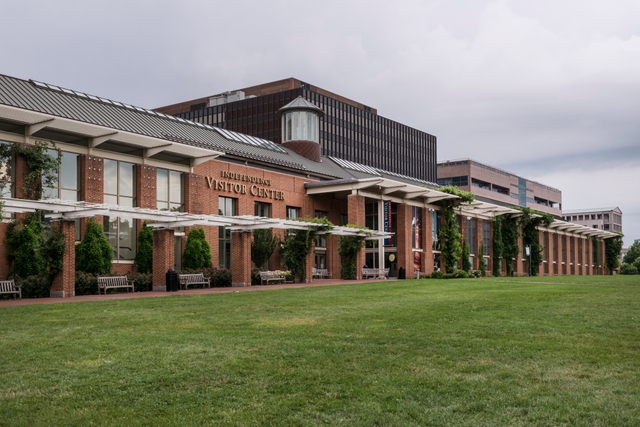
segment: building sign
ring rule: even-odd
[[[383,212],[384,230],[382,231],[388,232],[392,232],[392,218],[391,205],[391,201],[383,201]],[[384,245],[387,246],[391,245],[391,238],[386,238],[384,241]]]
[[[244,195],[245,194],[250,194],[256,197],[277,200],[284,200],[285,196],[284,191],[276,190],[269,188],[272,184],[272,180],[262,178],[253,176],[225,171],[221,171],[220,177],[224,179],[218,179],[211,177],[205,177],[206,179],[208,188],[220,191]]]

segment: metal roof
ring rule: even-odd
[[[79,122],[78,135],[85,136],[81,124],[94,125],[131,134],[154,138],[202,148],[248,159],[312,173],[327,174],[326,168],[321,163],[304,161],[302,156],[297,156],[291,151],[270,141],[170,116],[150,110],[45,83],[19,79],[0,74],[0,105],[6,106]],[[20,124],[32,125],[35,123],[21,118],[22,114],[15,114],[11,119]],[[107,134],[99,141],[106,148],[114,140]],[[43,132],[50,129],[45,120],[39,131]]]
[[[281,114],[286,111],[291,110],[304,110],[311,111],[315,112],[321,116],[325,114],[323,110],[311,102],[307,100],[301,96],[298,97],[278,110],[278,113]]]

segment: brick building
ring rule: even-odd
[[[114,273],[133,272],[137,235],[143,220],[154,220],[154,287],[164,289],[164,273],[170,268],[180,269],[187,232],[193,227],[202,226],[212,249],[213,264],[230,269],[235,286],[250,286],[252,229],[269,227],[282,237],[287,229],[304,226],[290,218],[326,217],[336,226],[332,233],[317,239],[307,259],[308,274],[313,266],[330,270],[334,277],[340,277],[341,261],[338,251],[338,234],[354,232],[343,226],[354,223],[375,231],[358,258],[356,271],[360,274],[361,267],[389,268],[392,278],[403,268],[408,278],[440,268],[439,239],[441,202],[456,197],[439,191],[437,184],[344,159],[325,156],[318,141],[320,110],[297,99],[281,109],[281,115],[293,114],[292,129],[280,144],[48,84],[0,75],[0,142],[31,145],[38,140],[53,140],[62,152],[62,166],[57,184],[47,190],[48,200],[28,201],[21,192],[27,167],[24,157],[13,158],[4,192],[5,212],[19,213],[36,208],[53,212],[48,216],[63,228],[68,241],[63,270],[52,285],[52,296],[74,296],[74,242],[80,240],[90,217],[101,223],[114,251]],[[593,261],[593,245],[601,246],[610,233],[559,221],[540,233],[548,252],[542,274],[596,274],[602,270]],[[504,207],[480,201],[459,207],[463,236],[476,247],[483,240],[486,253],[472,255],[475,269],[481,260],[491,261],[492,217],[515,212]],[[527,270],[526,259],[513,260],[516,274],[523,275]],[[0,251],[5,251],[7,222],[0,224]],[[0,258],[0,275],[6,277],[11,267],[5,256]],[[268,262],[271,269],[282,268],[277,252]]]

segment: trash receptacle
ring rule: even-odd
[[[406,271],[404,267],[400,267],[399,271],[398,272],[398,279],[406,279]]]
[[[171,267],[166,274],[166,291],[169,292],[177,291],[179,290],[179,286],[178,275]]]

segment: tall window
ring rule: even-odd
[[[56,181],[52,183],[52,187],[43,187],[43,198],[48,199],[54,199],[58,198],[64,200],[77,201],[79,192],[79,166],[80,156],[77,154],[61,151],[60,167]],[[80,219],[75,220],[75,241],[81,241],[80,226]],[[55,150],[48,150],[48,155],[57,158],[59,152]]]
[[[473,255],[477,252],[476,241],[476,220],[473,218],[467,220],[467,242],[469,246],[470,254]]]
[[[255,202],[254,207],[254,214],[255,216],[266,217],[270,217],[271,204],[267,203],[259,202]]]
[[[487,221],[483,221],[482,224],[482,230],[483,248],[484,252],[483,255],[490,255],[491,241],[491,224]]]
[[[365,263],[368,268],[379,268],[379,255],[378,250],[379,244],[379,240],[365,240]],[[379,223],[378,202],[365,202],[365,226],[372,230],[379,230]]]
[[[79,155],[62,151],[61,158],[60,168],[57,179],[52,186],[43,188],[43,198],[51,199],[56,198],[74,201],[78,201],[78,186],[79,180],[78,176],[79,168]],[[48,150],[49,155],[57,158],[58,154],[57,150]]]
[[[225,227],[219,227],[219,265],[230,270],[231,266],[231,231]],[[237,215],[237,199],[226,197],[219,197],[219,215],[229,216],[233,216]]]
[[[135,164],[105,159],[104,164],[104,203],[111,205],[117,205],[127,207],[133,207],[136,205],[135,182]],[[135,221],[131,218],[104,216],[104,231],[113,249],[115,261],[124,260],[134,260],[136,253],[136,230]]]
[[[315,257],[315,267],[322,269],[327,268],[326,257],[326,252],[327,244],[326,235],[321,235],[316,237],[314,259]],[[327,218],[327,212],[321,211],[315,211],[315,218]]]
[[[183,202],[184,204],[183,193],[183,176],[181,172],[158,168],[157,173],[156,185],[157,191],[157,210],[184,211]]]
[[[7,161],[9,162],[0,164],[0,197],[13,197],[13,175],[14,171],[13,162],[13,154]],[[10,214],[5,213],[5,217],[10,217]],[[6,143],[0,140],[0,144],[6,144]]]
[[[441,224],[441,212],[433,210],[432,213],[432,250],[440,252],[441,248],[441,243],[439,239],[440,238]]]

